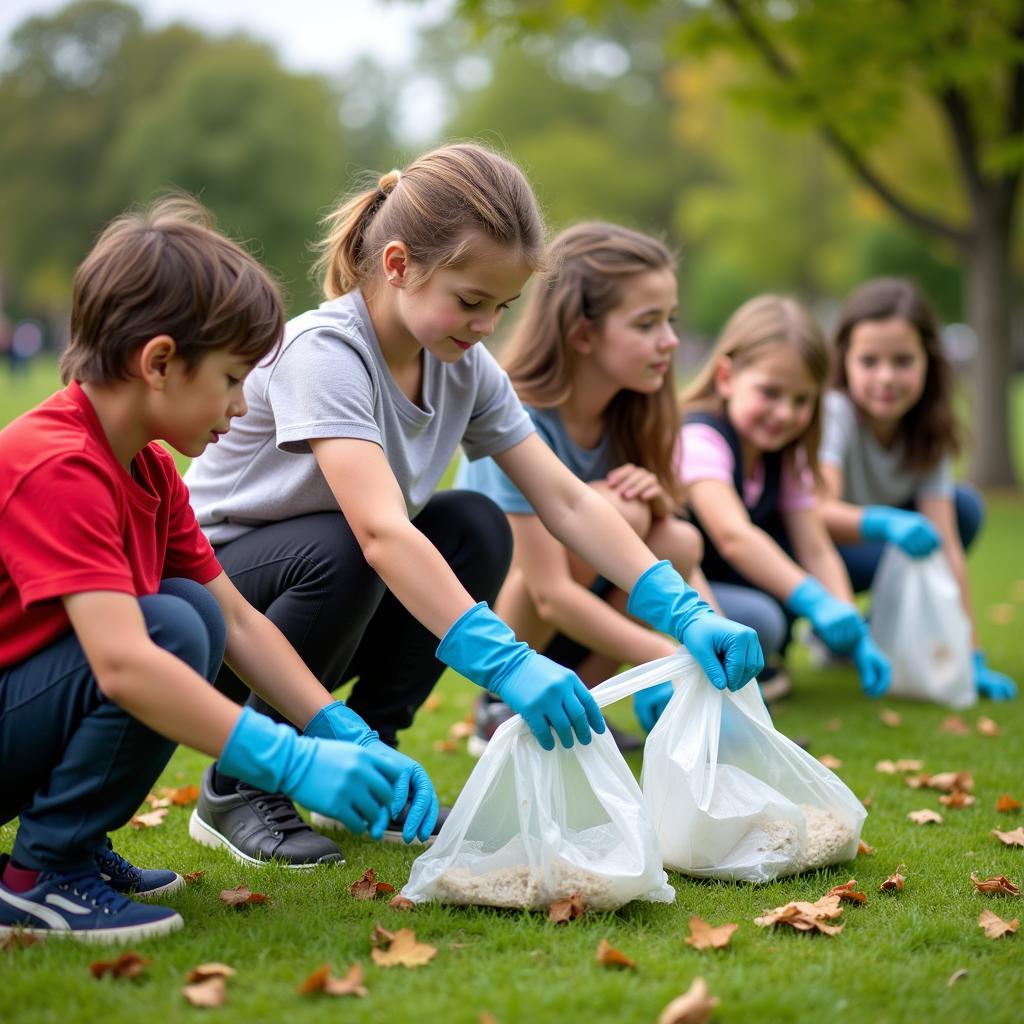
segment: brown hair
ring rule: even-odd
[[[460,143],[443,146],[416,159],[403,171],[392,170],[380,178],[377,186],[355,194],[322,221],[327,233],[317,247],[320,254],[313,271],[322,275],[323,291],[329,300],[374,282],[380,272],[380,254],[389,241],[400,240],[408,247],[416,279],[427,279],[436,268],[460,266],[472,253],[479,236],[497,244],[513,247],[533,271],[541,267],[544,238],[543,220],[531,187],[520,169],[508,159],[477,144]]]
[[[277,347],[283,332],[283,308],[279,287],[266,270],[241,247],[215,230],[209,212],[190,196],[175,194],[158,199],[148,210],[123,214],[108,225],[74,274],[70,342],[60,361],[62,380],[101,383],[129,378],[128,360],[132,353],[151,338],[165,334],[172,337],[189,374],[211,350],[228,348],[254,363]]]
[[[729,358],[735,370],[754,364],[769,348],[780,344],[789,345],[796,350],[818,390],[814,400],[812,417],[805,431],[783,449],[783,455],[792,464],[798,452],[802,451],[806,464],[817,479],[819,473],[817,456],[821,432],[821,392],[826,384],[829,367],[829,351],[821,327],[805,307],[791,297],[767,294],[752,298],[739,307],[728,320],[705,365],[693,382],[683,391],[680,400],[684,412],[699,411],[725,414],[725,400],[717,391],[715,378],[718,363],[723,356]]]
[[[571,394],[573,366],[580,357],[568,340],[584,321],[599,329],[606,316],[620,304],[627,282],[648,270],[675,270],[676,258],[660,240],[607,222],[580,223],[561,233],[551,245],[548,256],[552,267],[535,283],[521,317],[516,324],[502,361],[521,400],[539,409],[561,406]],[[679,424],[671,374],[667,374],[660,390],[649,395],[623,389],[615,395],[605,413],[606,422],[616,457],[640,465],[654,473],[665,491],[676,501],[681,501],[682,491],[671,462]]]
[[[888,277],[874,279],[863,284],[850,295],[843,306],[836,331],[832,387],[848,394],[849,390],[846,366],[853,331],[860,322],[897,318],[905,320],[916,330],[927,359],[925,384],[920,400],[902,416],[897,433],[905,445],[904,464],[910,470],[925,471],[935,466],[946,454],[957,454],[961,448],[961,433],[951,402],[952,380],[951,369],[942,349],[938,320],[922,292],[910,280]]]

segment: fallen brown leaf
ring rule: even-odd
[[[1007,813],[1020,810],[1022,805],[1021,801],[1014,799],[1008,792],[999,796],[997,800],[995,810],[1000,813]]]
[[[834,886],[824,895],[829,896],[837,896],[842,900],[862,904],[867,903],[867,896],[864,892],[855,890],[857,884],[855,879],[851,879],[846,883]]]
[[[1013,605],[1008,603],[997,603],[989,607],[989,617],[992,622],[997,625],[1007,625],[1013,620],[1015,610]]]
[[[392,908],[397,910],[408,911],[415,909],[416,904],[410,899],[399,893],[390,900],[388,905]]]
[[[880,884],[879,890],[883,892],[902,891],[905,886],[905,878],[900,872],[900,867],[896,871]]]
[[[18,930],[14,930],[6,935],[0,942],[0,950],[7,952],[13,952],[17,950],[27,948],[41,941],[33,934]]]
[[[152,961],[133,951],[126,951],[112,961],[93,961],[88,967],[95,978],[101,978],[108,972],[115,978],[134,978],[139,976]]]
[[[1021,896],[1021,890],[1004,875],[990,877],[983,880],[978,878],[976,874],[972,872],[971,877],[975,890],[980,893],[998,894],[1014,896]]]
[[[1002,842],[1008,846],[1019,846],[1024,847],[1024,826],[1011,831],[1001,831],[993,828],[992,833]]]
[[[825,729],[830,732],[837,732],[841,729],[842,721],[837,717],[832,717],[825,724]]]
[[[902,715],[890,709],[883,709],[879,715],[880,720],[883,725],[892,728],[899,727],[902,723]]]
[[[706,1024],[712,1012],[720,1003],[720,998],[710,995],[704,978],[698,977],[693,982],[687,992],[677,997],[665,1006],[658,1018],[657,1024]]]
[[[957,715],[952,715],[944,719],[940,725],[939,730],[941,732],[956,735],[968,735],[970,732],[970,728],[963,718]]]
[[[185,883],[188,884],[192,884],[204,876],[205,872],[204,870],[198,870],[186,874],[182,876]]]
[[[374,947],[387,945],[394,939],[395,933],[386,929],[377,921],[371,934],[371,942]]]
[[[875,849],[868,844],[862,839],[860,838],[857,853],[858,856],[863,855],[871,856],[875,853]]]
[[[842,767],[842,760],[830,754],[823,754],[818,759],[822,765],[831,770],[836,770]]]
[[[196,966],[191,969],[186,976],[186,981],[190,983],[200,982],[212,977],[234,977],[237,973],[235,969],[226,964],[216,962],[212,962]]]
[[[160,792],[172,804],[176,806],[187,806],[197,801],[200,791],[198,786],[191,784],[179,787],[161,787]]]
[[[1007,922],[993,912],[987,909],[979,913],[978,926],[984,930],[986,937],[993,939],[1001,938],[1008,934],[1017,933],[1019,926],[1019,919],[1015,918]]]
[[[939,801],[941,805],[955,809],[960,809],[971,806],[975,801],[975,797],[960,790],[954,790],[951,794],[939,796]]]
[[[376,881],[375,871],[372,867],[365,871],[363,876],[350,886],[350,895],[359,900],[371,900],[382,894],[391,894],[395,892],[394,886],[384,882]]]
[[[874,797],[873,792],[866,796],[859,799],[861,803],[865,808],[870,808],[874,802]]]
[[[227,987],[223,976],[215,975],[196,983],[183,986],[181,990],[182,994],[191,1005],[201,1008],[216,1008],[225,1004],[227,997]]]
[[[414,930],[408,929],[400,929],[394,932],[386,949],[375,946],[371,951],[371,956],[375,963],[382,967],[403,966],[409,968],[421,966],[433,959],[437,952],[436,948],[424,943],[417,943]]]
[[[908,776],[905,781],[912,788],[928,788],[944,792],[951,792],[955,790],[970,792],[974,787],[973,775],[968,771],[938,773],[933,775],[925,774],[917,776]]]
[[[432,745],[432,749],[436,752],[447,753],[453,753],[458,751],[458,745],[456,741],[451,739],[445,739],[443,740],[435,740]]]
[[[142,829],[152,827],[156,827],[162,824],[168,812],[168,808],[159,808],[149,812],[133,816],[130,820],[131,827],[135,829]]]
[[[219,895],[220,901],[235,908],[251,904],[260,904],[268,902],[268,897],[261,893],[251,891],[244,886],[240,885],[233,889],[226,889],[221,891]]]
[[[898,770],[894,761],[886,759],[876,762],[875,769],[877,772],[885,774],[896,774]]]
[[[452,724],[448,731],[448,738],[452,740],[464,739],[475,733],[475,725],[464,720],[460,720]]]
[[[564,924],[582,915],[585,909],[581,894],[574,893],[563,899],[554,901],[549,905],[548,916],[549,921],[558,924]]]
[[[319,992],[329,995],[336,996],[353,995],[359,997],[364,997],[368,994],[368,990],[363,984],[363,974],[361,964],[355,963],[342,978],[332,977],[330,965],[325,965],[312,973],[297,987],[298,994],[308,994]]]
[[[732,936],[739,926],[734,923],[728,923],[717,926],[713,926],[698,916],[691,916],[689,920],[690,935],[684,939],[685,943],[698,950],[723,948],[729,945]]]
[[[937,824],[941,824],[943,820],[942,816],[929,808],[920,810],[909,812],[907,816],[910,820],[919,825],[924,825],[932,823]]]
[[[895,763],[896,768],[899,772],[918,771],[922,769],[924,761],[917,759],[897,759]]]
[[[977,719],[976,726],[977,732],[982,735],[992,737],[1000,735],[1002,730],[998,724],[992,719],[986,716],[982,716]]]
[[[596,953],[596,960],[598,964],[608,967],[626,968],[635,970],[637,966],[635,962],[613,947],[603,937],[599,942]]]
[[[947,987],[951,987],[959,981],[962,980],[968,976],[968,971],[963,968],[957,970],[948,978],[946,983]]]
[[[827,895],[813,903],[802,901],[794,901],[769,911],[762,916],[754,919],[754,923],[762,928],[779,924],[786,924],[800,931],[817,931],[829,935],[835,935],[842,931],[843,925],[832,926],[824,923],[840,916],[842,912],[839,896]]]
[[[439,695],[435,694],[431,694],[426,700],[423,705],[424,709],[429,712],[434,712],[438,710],[443,706],[444,702],[443,698]]]
[[[167,808],[171,807],[171,801],[165,797],[160,797],[153,793],[151,793],[146,797],[146,801],[152,810]]]
[[[493,1015],[486,1011],[482,1011],[478,1018],[478,1024],[498,1024],[497,1019]]]

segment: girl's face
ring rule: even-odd
[[[801,436],[810,425],[820,389],[794,346],[782,342],[769,347],[753,362],[738,368],[727,358],[719,363],[716,373],[717,392],[725,399],[728,419],[742,439],[759,451],[768,452],[780,450]]]
[[[481,242],[475,249],[472,259],[458,267],[437,268],[424,282],[399,287],[396,299],[398,314],[406,330],[426,350],[445,363],[457,362],[473,345],[493,334],[509,304],[519,296],[533,270],[518,258],[510,258],[507,250],[493,244]],[[390,284],[397,283],[389,277]]]
[[[675,275],[669,268],[642,272],[626,281],[619,304],[605,316],[599,328],[587,331],[578,347],[617,388],[649,394],[659,391],[671,370],[673,354],[679,343],[673,326],[677,305],[677,283]]]
[[[857,323],[851,331],[845,361],[845,367],[850,397],[870,419],[880,424],[897,423],[921,398],[926,382],[928,362],[926,352],[917,329],[903,318],[894,317],[884,320],[867,320]]]

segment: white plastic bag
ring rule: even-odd
[[[852,791],[827,768],[775,729],[754,682],[735,692],[715,690],[692,657],[682,653],[671,676],[676,691],[646,742],[641,785],[657,832],[665,866],[693,876],[762,882],[854,858],[867,812]]]
[[[942,553],[937,551],[922,559],[913,559],[894,544],[886,546],[878,567],[872,589],[871,629],[874,639],[892,663],[892,681],[888,692],[894,696],[928,701],[960,709],[976,703],[970,623],[962,607],[959,587]]]
[[[594,736],[590,745],[544,751],[518,715],[498,728],[464,787],[433,845],[415,861],[402,894],[415,902],[434,900],[443,902],[545,910],[554,901],[579,892],[587,908],[612,911],[634,899],[674,902],[675,894],[662,867],[658,843],[637,782],[609,733]],[[668,658],[625,672],[591,691],[601,707],[668,677],[664,666],[675,659]]]

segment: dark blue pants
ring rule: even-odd
[[[849,545],[838,545],[838,550],[847,568],[854,592],[858,593],[870,589],[880,560],[885,547],[884,543],[873,542]],[[967,551],[980,532],[983,523],[985,511],[984,500],[976,489],[966,484],[956,484],[954,498],[957,527],[964,550]],[[907,508],[914,509],[915,505],[911,503]]]
[[[0,763],[3,775],[0,791],[0,823],[21,817],[12,855],[17,863],[31,869],[65,871],[91,860],[96,850],[105,844],[107,833],[126,824],[144,800],[175,749],[175,743],[154,732],[105,697],[98,686],[76,636],[70,632],[50,646],[15,666],[0,670]],[[168,579],[158,593],[139,600],[150,638],[159,646],[179,658],[211,681],[217,676],[223,657],[226,632],[219,605],[205,587],[187,579]]]

